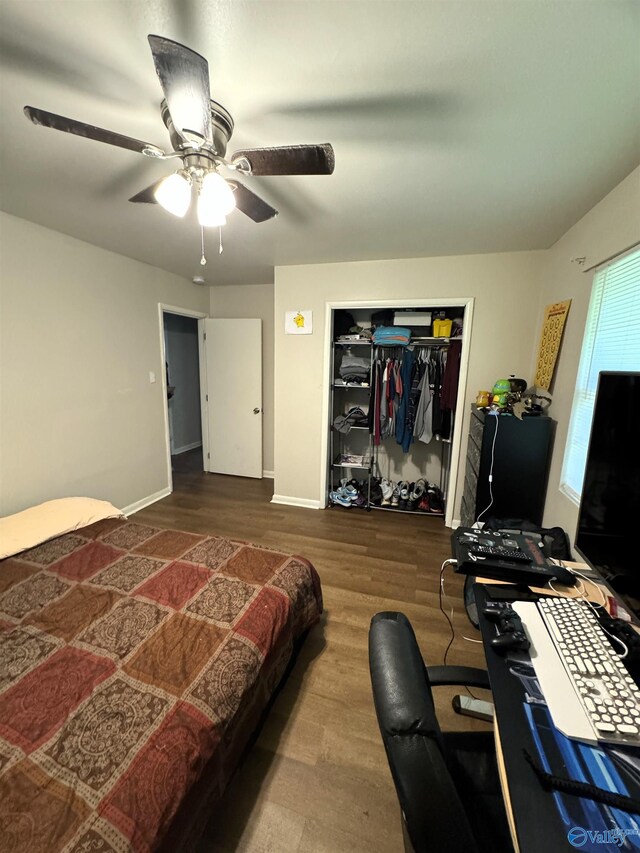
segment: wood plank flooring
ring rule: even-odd
[[[380,610],[401,610],[411,619],[427,663],[440,664],[451,633],[438,605],[438,581],[441,562],[449,556],[449,531],[439,518],[335,508],[319,511],[270,504],[273,482],[206,474],[199,471],[198,450],[174,460],[174,494],[135,515],[137,521],[244,539],[304,555],[314,563],[322,580],[325,610],[321,623],[311,631],[285,687],[277,699],[257,741],[231,783],[220,807],[213,816],[197,853],[395,853],[403,850],[398,804],[375,718],[368,669],[368,630],[371,617]],[[484,666],[483,646],[462,639],[480,637],[464,615],[461,596],[463,582],[448,569],[444,579],[449,606],[453,606],[456,637],[448,656],[448,663]],[[454,715],[450,705],[455,688],[439,688],[435,699],[442,728],[463,730],[487,728],[487,724]]]

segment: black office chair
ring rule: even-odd
[[[489,689],[487,671],[474,668],[451,666],[425,667],[411,624],[404,614],[396,612],[380,612],[372,618],[369,635],[369,660],[376,713],[401,809],[405,849],[409,853],[499,853],[513,850],[499,781],[493,732],[442,732],[436,718],[431,686],[446,685],[465,685]]]

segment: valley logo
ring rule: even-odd
[[[621,829],[617,828],[604,831],[587,830],[581,827],[574,827],[568,831],[567,836],[568,840],[573,847],[580,848],[589,842],[592,844],[614,845],[620,848],[624,845],[625,839],[629,836],[640,836],[640,830],[636,829]]]

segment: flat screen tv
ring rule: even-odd
[[[578,551],[585,561],[601,572],[617,591],[640,597],[640,372],[600,372],[586,463],[575,544]]]

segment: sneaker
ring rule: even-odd
[[[410,485],[407,481],[403,481],[399,483],[400,490],[399,495],[398,509],[406,509],[408,500],[410,495]]]
[[[425,494],[420,501],[418,505],[418,511],[427,512],[427,513],[431,511],[429,498],[429,494]]]
[[[358,495],[358,489],[356,482],[352,480],[348,483],[340,488],[340,492],[347,497],[352,500],[356,499]]]
[[[412,485],[409,497],[408,509],[414,511],[418,508],[420,502],[426,492],[426,483],[424,479],[420,479]]]
[[[401,484],[399,481],[395,486],[393,490],[391,501],[391,506],[397,508],[399,503],[400,492],[400,488]]]
[[[333,504],[340,505],[344,507],[350,507],[352,502],[350,498],[349,498],[341,491],[334,491],[330,492],[329,496],[330,500]]]
[[[375,479],[371,481],[370,492],[370,502],[378,507],[382,504],[383,496],[382,490],[379,479]]]
[[[357,480],[353,479],[348,481],[345,479],[340,479],[340,485],[335,489],[335,493],[351,500],[355,500],[359,494],[360,485]]]
[[[427,493],[429,500],[430,510],[432,513],[443,514],[444,510],[444,502],[441,490],[434,484],[428,484]]]
[[[382,493],[382,506],[391,506],[392,496],[394,491],[392,483],[383,478],[380,485]]]

